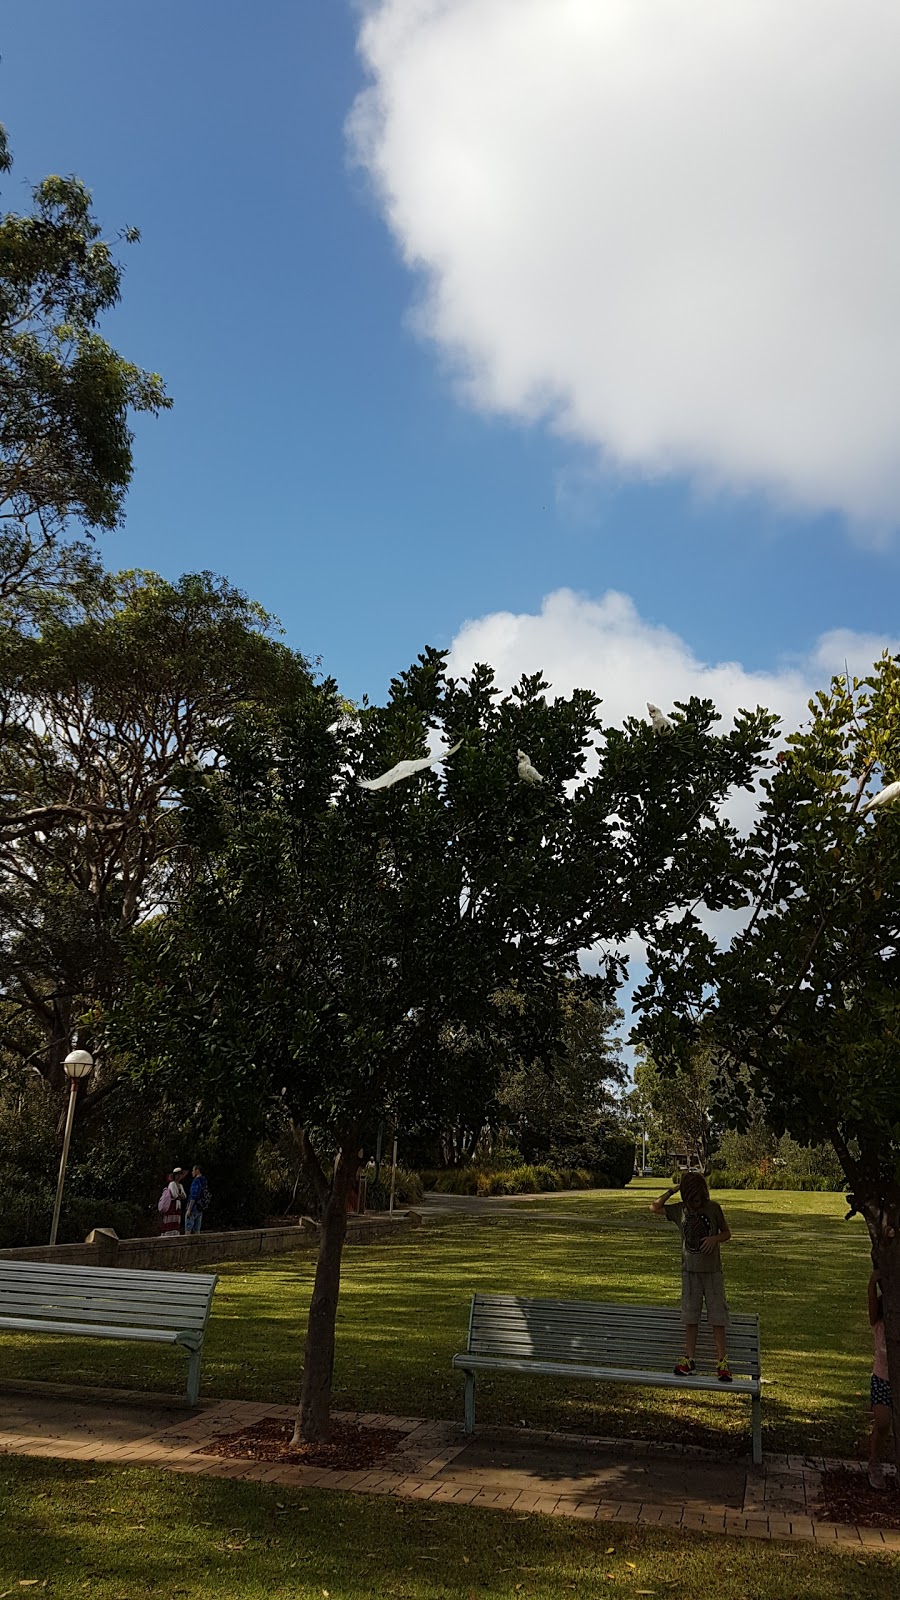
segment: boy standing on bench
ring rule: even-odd
[[[719,1203],[710,1199],[705,1179],[699,1173],[685,1173],[680,1182],[651,1203],[650,1210],[655,1216],[663,1216],[680,1228],[682,1240],[682,1320],[685,1331],[685,1356],[674,1368],[675,1375],[687,1376],[695,1372],[695,1354],[701,1310],[705,1301],[708,1321],[711,1325],[718,1359],[717,1376],[720,1382],[731,1382],[732,1375],[727,1356],[726,1330],[729,1319],[719,1247],[732,1236]],[[666,1203],[680,1190],[681,1203]]]

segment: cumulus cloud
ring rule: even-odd
[[[643,473],[690,472],[708,483],[764,489],[803,509],[838,509],[871,531],[900,521],[900,9],[889,0],[523,0],[368,0],[359,46],[371,82],[350,119],[354,149],[374,179],[384,211],[408,264],[424,275],[419,324],[455,361],[476,404],[489,411],[539,419],[598,448],[607,465]]]
[[[667,709],[693,695],[712,699],[727,722],[738,709],[761,705],[777,712],[790,730],[808,719],[807,702],[816,689],[828,686],[831,674],[845,669],[862,677],[885,648],[900,651],[900,641],[843,629],[823,634],[806,659],[755,672],[734,661],[713,663],[700,659],[680,635],[641,616],[630,596],[611,590],[597,600],[562,588],[546,596],[538,613],[495,612],[463,624],[451,644],[450,670],[463,676],[477,660],[491,664],[502,687],[509,688],[524,673],[542,670],[556,693],[565,694],[577,687],[590,688],[603,698],[602,720],[619,725],[627,715],[645,716],[647,700]]]

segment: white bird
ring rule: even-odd
[[[671,731],[674,725],[670,718],[657,706],[648,702],[647,707],[651,723],[655,732],[659,734]]]
[[[900,781],[895,781],[864,802],[859,809],[859,815],[863,815],[875,809],[892,802],[900,797]]]
[[[544,782],[544,777],[531,763],[529,756],[521,750],[517,750],[517,768],[519,776],[522,781],[531,785],[538,785]]]
[[[369,790],[378,790],[392,786],[398,782],[425,770],[440,765],[460,748],[462,740],[455,745],[433,757],[400,761],[388,771],[374,779],[358,778],[359,787]]]

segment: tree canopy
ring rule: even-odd
[[[676,1062],[689,1054],[701,1032],[714,1041],[723,1063],[734,1121],[755,1101],[776,1133],[788,1133],[806,1146],[830,1141],[846,1176],[852,1207],[864,1215],[883,1281],[888,1349],[895,1404],[900,1409],[900,1075],[897,1065],[900,1028],[900,814],[893,791],[882,804],[877,797],[900,779],[900,659],[885,655],[865,680],[837,678],[810,703],[811,723],[790,736],[773,773],[765,779],[759,813],[746,850],[750,907],[745,927],[724,950],[684,920],[650,955],[649,977],[638,997],[645,1015],[639,1029],[658,1060]]]
[[[654,939],[676,905],[738,903],[743,894],[736,834],[719,809],[735,785],[750,786],[773,720],[765,713],[742,714],[730,732],[716,736],[712,706],[692,700],[665,738],[635,719],[624,730],[600,728],[597,698],[583,691],[548,702],[540,674],[501,696],[486,666],[462,681],[448,678],[441,653],[429,650],[392,684],[388,704],[346,715],[333,683],[309,684],[294,705],[275,715],[258,710],[237,716],[223,741],[223,767],[214,774],[187,773],[184,793],[190,839],[203,860],[177,907],[141,932],[134,947],[134,982],[117,1033],[141,1074],[192,1072],[203,1094],[248,1116],[276,1103],[283,1105],[324,1205],[322,1241],[310,1316],[299,1425],[304,1437],[320,1437],[328,1425],[335,1316],[349,1186],[379,1118],[406,1127],[454,1119],[469,1092],[473,1067],[495,1080],[503,1066],[522,1059],[549,1059],[560,1049],[561,989],[567,984],[609,999],[624,965],[618,943],[635,931]],[[442,767],[373,793],[355,780],[428,753],[437,740],[460,747]],[[584,978],[579,953],[603,940],[602,974]],[[526,784],[517,773],[517,750],[529,751],[546,781]],[[483,1044],[475,1053],[451,1048],[462,1032]]]

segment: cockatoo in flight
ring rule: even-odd
[[[358,778],[359,787],[369,790],[378,790],[386,788],[427,769],[436,767],[453,755],[461,746],[462,740],[452,747],[432,757],[400,761],[386,772],[374,779]]]
[[[648,702],[647,707],[652,726],[657,735],[671,731],[674,725],[670,718],[657,706]]]
[[[520,780],[530,785],[538,785],[544,782],[544,777],[532,764],[528,755],[521,750],[517,750],[517,768]]]
[[[859,815],[863,815],[882,806],[889,804],[900,797],[900,781],[895,781],[884,788],[875,795],[866,800],[859,808]]]

